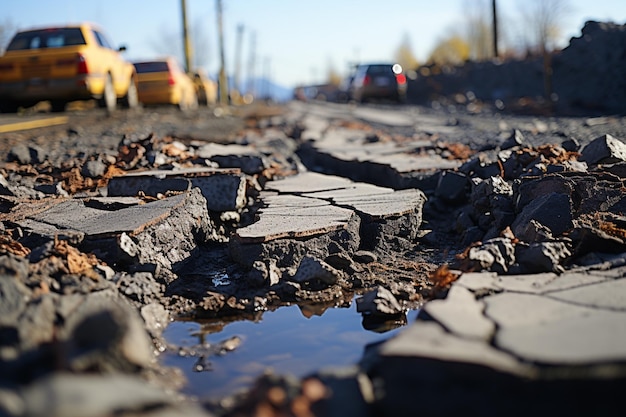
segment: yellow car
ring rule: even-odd
[[[118,101],[129,108],[137,107],[138,103],[136,77],[133,65],[122,58],[120,54],[125,48],[114,49],[100,28],[92,24],[85,23],[77,25],[40,28],[17,32],[8,45],[5,54],[0,57],[0,112],[16,112],[19,107],[29,107],[41,101],[50,101],[52,111],[63,111],[68,102],[78,100],[98,99],[98,105],[110,111],[115,110]]]
[[[149,61],[135,62],[134,65],[136,70],[138,82],[138,91],[139,101],[146,105],[152,105],[171,104],[176,105],[183,111],[198,108],[198,100],[195,86],[190,77],[183,71],[174,58],[168,57],[163,59]]]

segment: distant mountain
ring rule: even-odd
[[[265,78],[255,78],[252,87],[247,80],[241,83],[243,92],[247,93],[251,87],[256,99],[270,99],[279,102],[289,101],[293,96],[293,89],[283,86]],[[231,79],[229,84],[230,88],[234,88],[233,80]]]

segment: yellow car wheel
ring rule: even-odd
[[[137,108],[139,105],[137,86],[135,80],[131,79],[126,95],[122,98],[122,102],[123,106],[129,109]]]
[[[51,108],[51,112],[63,112],[65,111],[67,102],[63,100],[54,100],[50,101]]]
[[[99,107],[104,108],[109,112],[115,111],[117,102],[117,99],[112,80],[111,75],[107,74],[105,82],[104,89],[102,97],[98,101]]]

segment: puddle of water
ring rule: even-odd
[[[352,302],[350,308],[329,308],[320,315],[313,315],[295,305],[265,312],[259,322],[241,321],[228,323],[216,333],[210,333],[209,326],[196,322],[172,322],[163,333],[168,342],[178,346],[189,347],[203,343],[214,345],[232,337],[238,337],[243,340],[239,348],[224,355],[209,355],[203,363],[206,370],[199,373],[198,357],[181,357],[175,352],[166,352],[162,358],[164,365],[182,368],[188,380],[188,384],[183,390],[186,394],[205,399],[218,399],[250,386],[267,369],[271,369],[277,374],[303,377],[318,370],[330,367],[345,367],[356,363],[361,359],[365,345],[390,338],[398,329],[382,333],[365,330],[361,314],[356,312],[356,303]],[[410,311],[407,315],[407,322],[413,322],[418,311]]]
[[[212,282],[215,287],[224,286],[230,285],[231,281],[228,275],[228,274],[222,272],[218,272],[214,274],[213,274],[211,278]]]

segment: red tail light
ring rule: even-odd
[[[403,74],[397,74],[396,77],[397,82],[402,85],[406,83],[406,76]]]
[[[168,84],[171,86],[175,85],[175,80],[173,74],[170,72],[169,71]]]
[[[367,85],[370,84],[371,80],[371,77],[368,75],[366,75],[363,80],[363,85]]]
[[[77,73],[80,74],[88,74],[89,72],[86,59],[85,58],[82,54],[78,54],[77,61]]]

